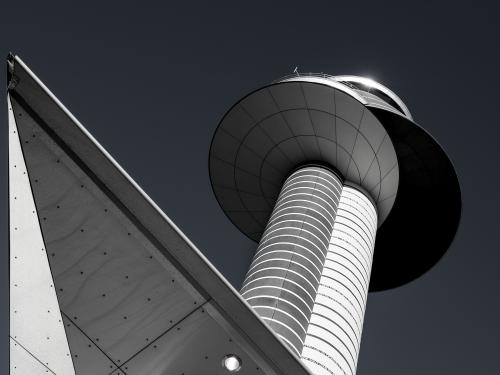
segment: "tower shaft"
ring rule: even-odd
[[[344,185],[341,194],[330,242],[314,304],[301,357],[315,375],[354,374],[356,369],[370,277],[377,226],[377,213],[371,201],[359,189]]]
[[[377,213],[372,201],[360,190],[344,184],[336,174],[325,168],[316,166],[307,166],[294,171],[284,183],[254,257],[241,291],[246,300],[270,326],[303,360],[317,374],[354,374],[356,367],[369,282],[377,224]]]

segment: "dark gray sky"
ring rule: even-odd
[[[102,0],[98,5],[77,5],[67,1],[57,6],[46,1],[10,1],[2,6],[0,54],[6,55],[9,50],[19,55],[233,284],[238,288],[256,246],[239,233],[219,209],[209,184],[207,156],[211,137],[223,113],[242,95],[299,67],[299,71],[308,71],[369,76],[390,87],[405,101],[416,121],[437,138],[456,166],[463,194],[462,221],[454,243],[440,263],[420,279],[398,289],[369,295],[358,375],[498,374],[500,318],[500,247],[497,241],[500,205],[498,88],[500,59],[498,18],[499,10],[478,1],[469,8],[455,1],[427,6],[398,2],[301,2],[225,3],[209,2],[153,5],[143,0],[135,4],[122,0],[113,6]],[[7,151],[7,105],[0,106],[1,130],[0,195],[1,291],[4,303],[0,305],[0,373],[8,373]],[[432,216],[433,207],[420,207]],[[421,236],[425,236],[425,223],[421,223]],[[5,88],[5,76],[0,74],[1,84]]]

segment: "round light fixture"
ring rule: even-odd
[[[239,371],[241,369],[242,363],[241,359],[237,356],[234,354],[229,354],[225,356],[224,356],[222,360],[222,365],[225,370],[231,373],[235,373]]]

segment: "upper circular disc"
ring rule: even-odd
[[[455,173],[448,159],[437,143],[412,121],[409,112],[404,113],[397,104],[398,98],[388,90],[377,95],[336,81],[334,77],[293,76],[254,91],[239,101],[225,114],[216,131],[211,144],[209,166],[211,183],[218,202],[231,221],[250,238],[259,242],[284,181],[291,171],[301,164],[318,163],[333,167],[347,180],[363,187],[377,205],[379,228],[375,248],[370,290],[382,290],[403,284],[422,274],[436,262],[446,250],[449,244],[440,243],[437,249],[418,251],[415,246],[436,247],[418,240],[419,228],[412,218],[420,217],[412,211],[416,209],[415,202],[420,202],[422,211],[429,194],[428,180],[418,177],[434,172],[436,165],[427,163],[429,157],[441,161],[438,168]],[[389,94],[395,99],[394,104],[380,99]],[[405,137],[409,132],[418,135],[418,140]],[[431,186],[443,185],[441,181],[430,181]],[[447,231],[455,233],[456,225],[451,224]],[[459,206],[460,195],[455,175]],[[408,157],[408,147],[412,148],[413,154]],[[442,178],[453,180],[448,174]],[[410,196],[414,194],[418,196],[414,201]],[[457,206],[455,199],[451,206]]]
[[[359,185],[369,192],[377,207],[380,225],[385,219],[394,202],[398,185],[398,166],[396,154],[390,138],[379,120],[359,101],[349,94],[338,89],[339,84],[302,81],[286,81],[269,85],[250,94],[233,106],[225,115],[215,133],[210,150],[210,173],[213,189],[222,208],[240,230],[255,241],[259,241],[284,180],[298,166],[307,163],[321,163],[334,168],[347,180]]]

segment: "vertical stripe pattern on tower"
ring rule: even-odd
[[[351,375],[355,374],[369,283],[377,225],[377,212],[372,202],[360,191],[348,186],[343,186],[331,239],[304,344],[301,355],[302,359],[315,375]]]
[[[285,182],[280,193],[248,272],[241,291],[244,298],[281,338],[299,355],[302,350],[329,246],[342,186],[339,177],[327,169],[314,166],[306,166],[292,173]]]

